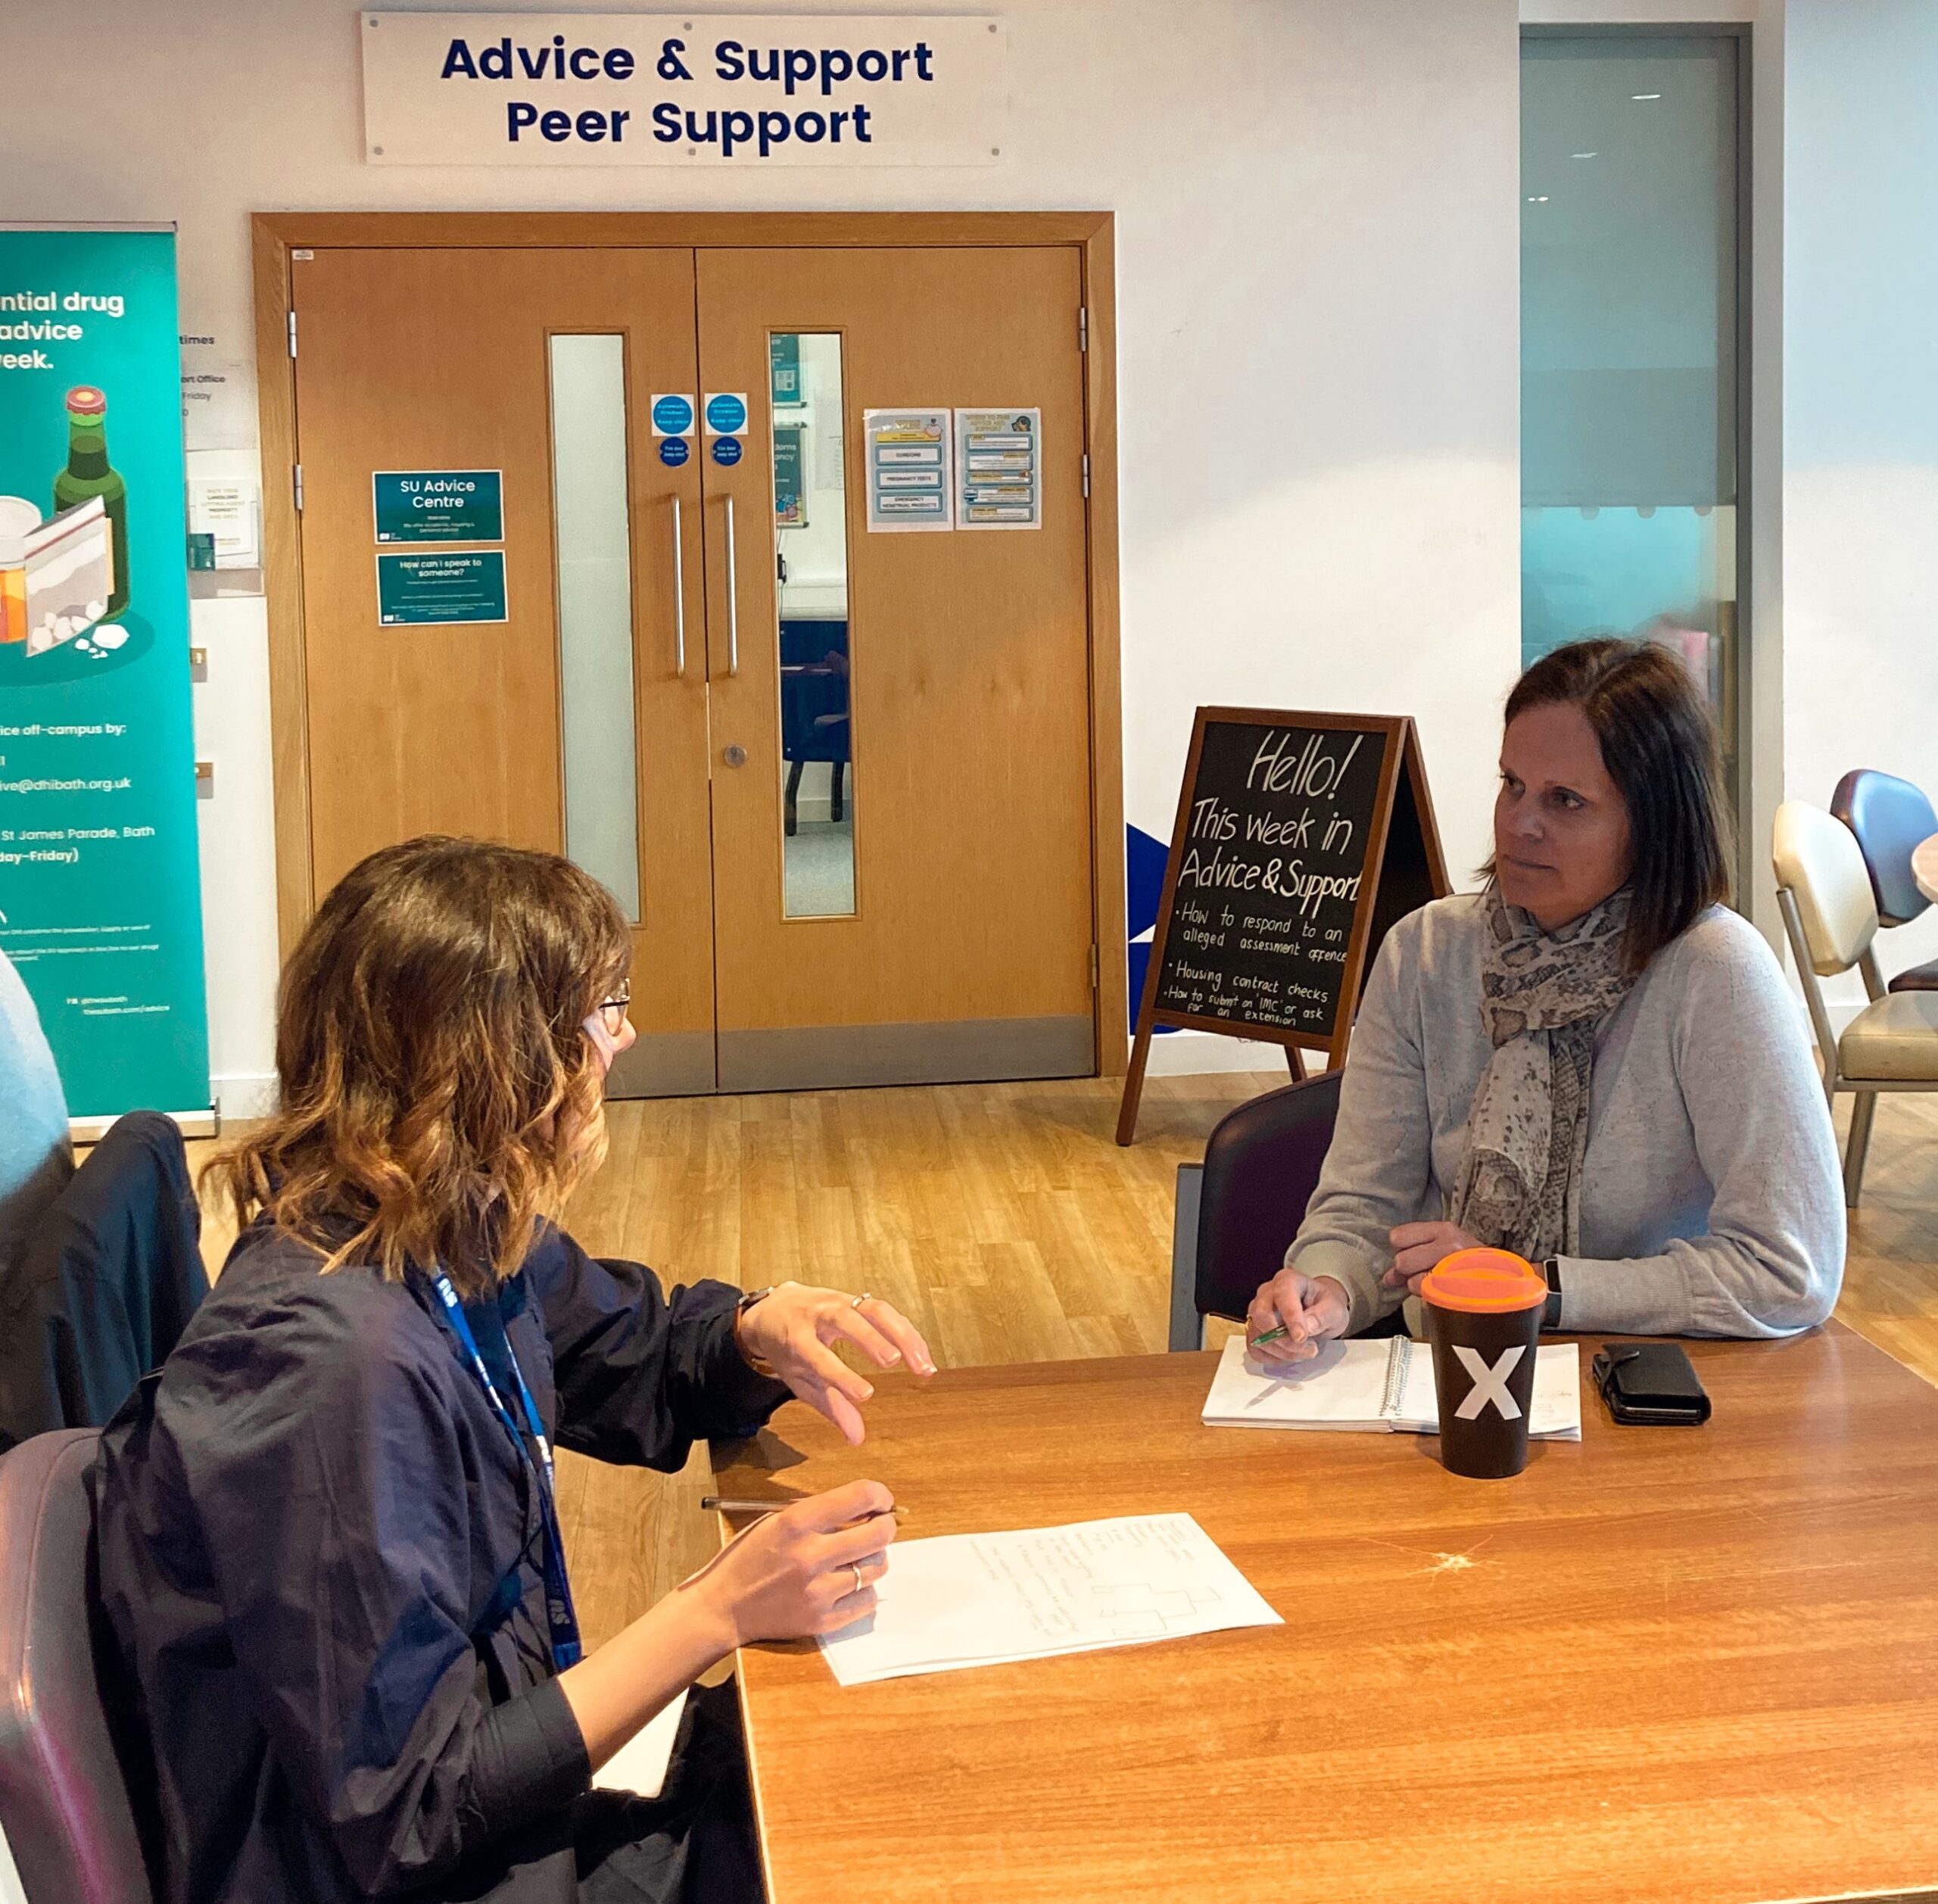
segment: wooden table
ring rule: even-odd
[[[1926,898],[1938,902],[1938,834],[1927,837],[1913,850],[1911,863],[1914,880]]]
[[[1538,1446],[1522,1477],[1485,1483],[1447,1476],[1430,1441],[1410,1436],[1207,1429],[1198,1419],[1214,1358],[1198,1354],[980,1369],[880,1382],[865,1447],[853,1451],[805,1407],[790,1406],[758,1441],[715,1450],[715,1472],[731,1492],[802,1492],[865,1476],[886,1481],[909,1511],[903,1538],[1187,1510],[1282,1615],[1285,1625],[840,1689],[812,1644],[749,1649],[739,1662],[772,1904],[1746,1904],[1855,1894],[1938,1896],[1938,1391],[1834,1324],[1793,1342],[1689,1345],[1716,1412],[1703,1429],[1614,1426],[1584,1382],[1584,1441]]]

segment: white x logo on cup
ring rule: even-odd
[[[1455,1411],[1458,1419],[1472,1420],[1491,1403],[1506,1421],[1519,1419],[1522,1412],[1506,1388],[1507,1380],[1525,1352],[1525,1344],[1504,1351],[1497,1363],[1491,1368],[1478,1351],[1469,1346],[1455,1345],[1453,1351],[1472,1379],[1473,1387]]]

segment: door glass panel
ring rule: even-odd
[[[618,334],[555,335],[550,338],[550,385],[567,855],[605,884],[631,921],[640,915],[628,474],[625,339]]]
[[[1734,777],[1738,592],[1737,453],[1738,106],[1734,39],[1614,33],[1605,36],[1526,38],[1522,48],[1522,662],[1585,635],[1612,633],[1660,642],[1681,657],[1712,700]]]
[[[852,915],[855,908],[855,784],[849,696],[849,634],[841,337],[837,334],[770,334],[770,391],[776,549],[784,911],[789,918]]]

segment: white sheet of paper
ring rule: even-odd
[[[1388,1339],[1329,1342],[1317,1356],[1284,1373],[1266,1373],[1247,1358],[1242,1335],[1227,1341],[1201,1416],[1207,1426],[1438,1434],[1438,1410],[1432,1354],[1425,1343],[1413,1343],[1396,1405],[1386,1406],[1386,1391],[1394,1343]],[[1580,1440],[1581,1433],[1578,1345],[1550,1344],[1538,1348],[1529,1416],[1531,1435],[1536,1438]]]
[[[594,1774],[592,1782],[594,1788],[629,1792],[648,1799],[659,1796],[662,1790],[687,1694],[684,1690]]]
[[[845,1685],[1282,1622],[1188,1513],[1113,1518],[1041,1529],[940,1537],[894,1543],[874,1613],[820,1641],[836,1679]]]
[[[1268,1374],[1248,1362],[1243,1336],[1229,1338],[1201,1417],[1209,1425],[1296,1427],[1303,1429],[1385,1432],[1391,1426],[1382,1411],[1388,1376],[1391,1344],[1388,1339],[1328,1341],[1312,1359]]]

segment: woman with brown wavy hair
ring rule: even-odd
[[[279,1016],[279,1109],[219,1161],[242,1229],[220,1279],[173,1355],[105,1432],[95,1476],[101,1596],[136,1685],[154,1769],[151,1837],[157,1896],[179,1904],[409,1896],[422,1899],[759,1899],[761,1884],[731,1686],[693,1695],[667,1792],[655,1803],[588,1789],[592,1771],[709,1666],[743,1644],[831,1631],[870,1610],[895,1526],[888,1491],[865,1480],[802,1501],[756,1525],[611,1642],[581,1657],[553,1496],[552,1446],[677,1471],[698,1437],[749,1433],[792,1395],[821,1410],[855,1443],[871,1386],[833,1351],[845,1339],[885,1366],[933,1372],[921,1336],[886,1302],[790,1284],[752,1295],[704,1281],[668,1294],[638,1265],[592,1260],[557,1225],[569,1190],[603,1155],[603,1078],[634,1034],[625,1017],[628,932],[605,890],[565,859],[506,847],[432,837],[371,855],[325,899],[284,971]]]

